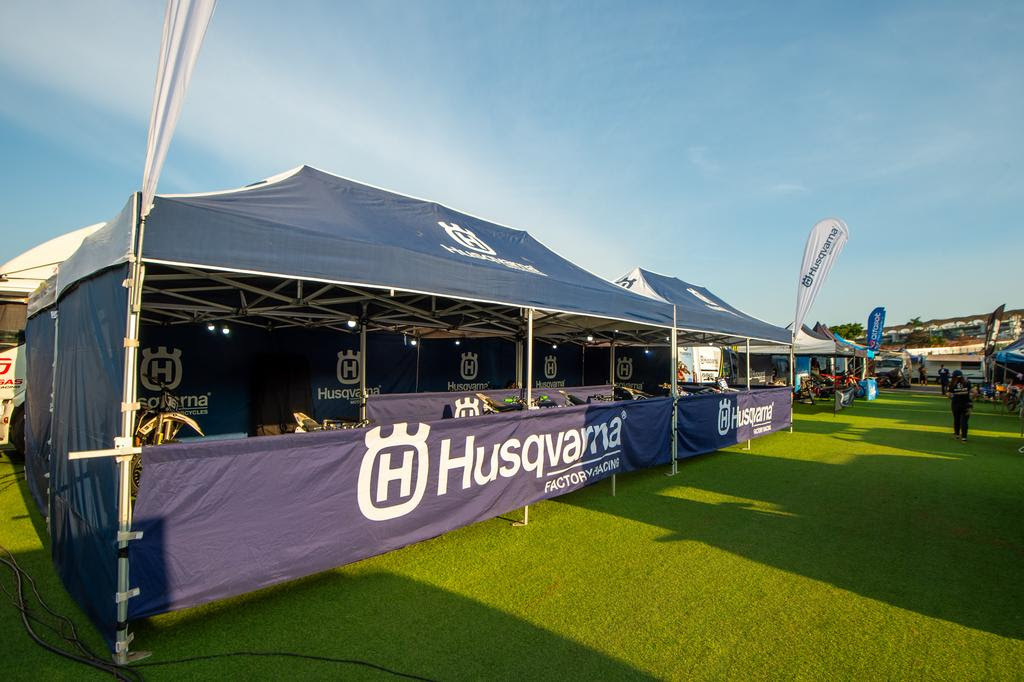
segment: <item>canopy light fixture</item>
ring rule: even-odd
[[[410,342],[410,345],[413,346],[417,346],[417,342],[418,343],[416,339],[412,339]]]
[[[353,329],[357,327],[358,326],[358,322],[353,318],[346,321],[346,325],[351,329]]]
[[[558,348],[558,347],[557,343],[553,344],[552,345],[551,347],[553,350]]]
[[[207,330],[210,332],[214,332],[216,329],[216,325],[211,322],[207,324]]]
[[[461,345],[461,341],[458,339],[457,338],[454,342],[454,345],[459,346]]]
[[[222,335],[229,335],[230,333],[230,328],[226,325],[221,328]]]
[[[594,339],[593,335],[588,334],[586,337],[586,341],[589,342],[593,342],[594,340]]]

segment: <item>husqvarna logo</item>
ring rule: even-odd
[[[624,276],[614,283],[626,289],[632,289],[638,278],[629,278],[628,276]]]
[[[449,237],[464,247],[480,253],[491,255],[496,255],[496,252],[473,232],[454,223],[449,224],[444,222],[439,222],[439,224],[447,233]]]
[[[377,427],[367,432],[364,439],[366,450],[360,466],[357,498],[359,509],[366,518],[375,521],[384,521],[402,516],[415,509],[422,499],[427,485],[429,458],[427,442],[431,426],[419,423],[415,432],[409,433],[407,423],[395,423],[389,436],[381,436],[382,427]]]
[[[753,436],[772,432],[774,401],[765,405],[742,407],[729,398],[722,398],[719,403],[719,409],[717,421],[717,427],[719,435],[723,436],[740,427],[749,427]]]
[[[616,363],[616,376],[619,381],[627,381],[631,379],[633,375],[633,359],[629,357],[620,357]]]
[[[179,386],[182,376],[181,349],[175,348],[169,350],[164,345],[155,349],[149,348],[143,349],[140,370],[140,380],[145,388],[152,391],[159,391],[162,387],[172,391]]]
[[[344,385],[349,385],[358,384],[360,380],[359,370],[360,370],[360,351],[339,351],[336,368],[336,373],[338,381]]]
[[[544,374],[547,379],[554,379],[557,375],[557,357],[554,355],[547,355],[544,360]]]
[[[482,412],[479,400],[473,397],[467,397],[458,399],[454,402],[454,418],[461,418],[481,415]]]
[[[479,369],[478,358],[478,354],[473,352],[466,352],[461,354],[460,370],[460,374],[463,379],[468,381],[473,380],[477,377]]]
[[[473,232],[454,223],[439,221],[438,225],[444,229],[450,239],[460,245],[440,244],[441,248],[450,253],[466,258],[493,263],[509,268],[542,276],[547,276],[532,264],[519,262],[497,256],[495,251]]]
[[[705,304],[706,307],[717,312],[724,312],[732,314],[737,314],[732,311],[722,306],[693,288],[687,288],[688,292]]]
[[[719,402],[719,410],[717,422],[718,433],[723,436],[728,434],[733,424],[733,419],[732,400],[725,398]]]

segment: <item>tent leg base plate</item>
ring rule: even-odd
[[[130,651],[122,655],[114,654],[113,656],[114,662],[119,665],[128,665],[148,658],[152,655],[152,651]]]

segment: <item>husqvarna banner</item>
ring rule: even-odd
[[[984,349],[984,355],[986,358],[993,354],[995,349],[995,342],[998,336],[1005,305],[1001,305],[991,313],[986,322],[986,333]]]
[[[845,408],[853,405],[858,390],[852,387],[847,389],[836,389],[834,396],[834,412],[838,412]]]
[[[132,619],[236,595],[373,556],[582,487],[614,474],[669,463],[672,404],[668,398],[554,409],[432,422],[407,422],[361,430],[334,431],[145,448],[134,526],[144,537],[130,544],[132,584],[142,591],[129,604]]]
[[[402,421],[432,421],[440,419],[473,417],[483,415],[486,408],[476,392],[433,392],[427,393],[370,395],[367,405],[367,418],[376,424],[386,424]],[[587,402],[595,396],[608,396],[613,391],[610,385],[594,386],[571,387],[563,389],[534,389],[533,397],[546,396],[559,405],[567,404],[569,394]],[[519,389],[485,390],[478,392],[498,402],[521,396]]]
[[[793,330],[799,330],[806,313],[810,308],[834,263],[844,247],[849,235],[848,228],[842,220],[831,218],[820,221],[812,228],[807,241],[798,281],[798,291]]]
[[[792,406],[791,389],[785,387],[745,392],[732,392],[689,396],[679,400],[678,411],[678,455],[680,459],[717,450],[789,427],[792,421]]]
[[[868,318],[867,331],[867,346],[869,350],[876,351],[880,348],[883,336],[883,332],[885,317],[885,309],[882,307],[876,307],[871,313]]]
[[[143,215],[149,212],[149,207],[155,193],[159,177],[184,100],[201,45],[214,10],[216,0],[168,0],[164,21],[158,68],[150,121],[143,178]]]

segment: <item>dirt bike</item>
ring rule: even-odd
[[[365,419],[360,420],[340,419],[326,419],[321,422],[317,421],[305,413],[299,412],[294,412],[293,415],[296,421],[295,433],[301,433],[330,430],[343,430],[365,428],[371,424],[373,420]]]
[[[196,421],[183,413],[178,411],[179,407],[177,398],[173,395],[166,384],[150,375],[149,380],[160,388],[160,394],[155,408],[147,406],[139,410],[136,420],[133,442],[136,447],[153,446],[176,442],[176,438],[183,427],[188,426],[201,436],[206,436]],[[132,458],[131,493],[133,497],[137,495],[142,470],[141,455],[136,454]]]
[[[877,377],[878,386],[881,388],[909,388],[911,385],[908,377],[898,367]]]
[[[858,380],[856,376],[848,373],[840,373],[835,375],[827,374],[822,374],[822,377],[833,382],[835,389],[840,390],[844,390],[850,388],[857,388],[859,385]]]
[[[1017,411],[1021,404],[1021,388],[1017,386],[1009,386],[1006,391],[1004,400],[1007,411],[1012,413]]]
[[[617,401],[630,400],[644,400],[652,397],[652,395],[643,391],[619,385],[615,385],[613,388],[613,399]]]

